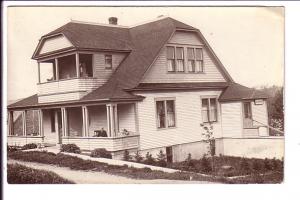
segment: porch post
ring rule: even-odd
[[[57,68],[59,68],[58,64],[58,60],[59,59],[55,58],[55,80],[59,80],[59,69]]]
[[[117,136],[117,134],[119,131],[118,117],[117,108],[117,104],[114,104],[113,107],[114,121],[114,136]]]
[[[65,109],[64,111],[65,108],[61,107],[61,113],[62,127],[62,137],[66,136],[65,135],[65,120],[64,113]]]
[[[62,115],[62,119],[63,123],[62,124],[63,132],[63,136],[66,137],[68,136],[68,126],[67,111],[65,107],[62,107],[61,110]]]
[[[138,134],[139,134],[139,128],[138,113],[138,104],[136,103],[134,103],[134,107],[135,117],[135,133]]]
[[[89,107],[85,106],[85,121],[86,127],[85,125],[86,131],[86,137],[89,137],[89,115],[88,108]]]
[[[83,136],[86,137],[88,136],[88,118],[87,113],[88,115],[87,111],[87,107],[86,106],[82,106],[82,119],[83,123],[82,121],[83,125],[82,129],[83,133]]]
[[[38,64],[38,83],[41,83],[40,68],[40,62],[36,63]]]
[[[109,137],[111,137],[111,120],[110,113],[111,115],[110,110],[110,104],[106,104],[106,108],[107,118],[107,132]]]
[[[26,111],[25,109],[22,113],[22,118],[23,132],[23,136],[26,136],[27,135],[27,131],[26,128],[27,130],[26,125]]]
[[[79,53],[77,53],[75,54],[76,60],[76,70],[77,78],[81,77],[80,76],[79,62]]]
[[[43,129],[44,131],[43,126],[43,113],[42,109],[39,109],[38,111],[39,125],[39,134],[40,136],[44,136],[44,134]]]
[[[13,126],[14,128],[13,119],[13,111],[9,111],[8,114],[8,131],[9,129],[8,135],[14,135],[13,130],[14,130]]]

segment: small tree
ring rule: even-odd
[[[201,124],[201,125],[203,128],[204,132],[202,134],[205,138],[204,142],[208,143],[209,144],[208,149],[208,156],[209,154],[212,158],[212,169],[214,172],[214,163],[215,147],[215,138],[213,136],[213,127],[211,123],[207,123],[205,124]]]
[[[134,156],[135,161],[138,163],[142,162],[143,158],[140,153],[141,152],[137,151],[136,152]]]
[[[241,160],[240,166],[242,171],[247,172],[251,171],[250,170],[250,166],[248,161],[244,158]]]
[[[124,151],[123,160],[126,161],[130,161],[131,159],[131,157],[128,150],[126,150]]]
[[[158,165],[162,167],[165,167],[167,164],[166,160],[166,156],[161,149],[159,153],[157,156]]]
[[[154,158],[152,157],[152,153],[151,155],[148,151],[146,154],[145,164],[153,165],[155,162]]]

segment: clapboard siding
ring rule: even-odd
[[[141,150],[160,147],[186,143],[198,141],[203,139],[203,130],[200,125],[202,122],[200,101],[200,97],[216,95],[216,97],[220,95],[221,91],[195,91],[191,92],[169,92],[159,93],[161,92],[153,93],[142,92],[136,93],[145,97],[146,97],[143,101],[138,103],[138,114],[139,118],[138,120],[140,136],[140,146]],[[155,98],[162,98],[164,97],[170,97],[175,98],[175,104],[176,126],[175,128],[161,129],[157,129],[156,124],[156,113]],[[221,122],[213,123],[214,129],[214,133],[217,135],[221,135]],[[220,119],[220,112],[218,112],[218,119]]]
[[[40,144],[43,142],[43,137],[39,136],[32,137],[26,136],[28,137],[16,136],[9,136],[8,135],[7,140],[8,145],[17,146],[23,146],[23,145],[31,143]]]
[[[136,133],[135,127],[136,127],[135,123],[135,119],[134,104],[120,104],[117,106],[118,114],[119,126],[119,130],[121,133],[124,128],[130,132],[134,132]]]
[[[196,33],[189,33],[180,31],[176,31],[173,36],[170,40],[169,43],[181,44],[196,45],[203,45],[203,43],[197,35]]]
[[[41,54],[54,51],[65,48],[73,46],[69,40],[62,35],[54,37],[46,39],[45,39],[44,43],[43,43],[41,48],[40,53]]]
[[[221,104],[222,116],[222,121],[223,137],[241,137],[242,135],[242,127],[243,123],[242,118],[242,106],[241,102],[231,102],[229,103],[223,103]]]
[[[104,148],[109,151],[117,151],[121,150],[134,148],[138,148],[138,140],[139,136],[138,135],[134,135],[134,136],[121,137],[113,138],[98,138],[94,137],[80,138],[63,138],[62,141],[63,144],[75,144],[84,150],[92,150],[96,148]]]
[[[248,129],[243,129],[243,137],[258,137],[259,136],[259,132],[258,128],[250,128],[252,129],[246,128]]]
[[[217,68],[215,63],[214,62],[210,57],[208,54],[207,50],[205,48],[203,49],[204,69],[204,73],[189,73],[187,68],[187,64],[185,64],[185,73],[169,73],[168,74],[167,69],[166,47],[165,46],[155,62],[146,74],[142,81],[144,83],[168,83],[191,82],[222,82],[226,81],[223,76]]]
[[[38,102],[40,103],[44,103],[57,102],[62,101],[77,100],[81,98],[85,95],[86,95],[86,92],[73,92],[71,93],[56,94],[45,96],[39,96],[38,98]]]
[[[253,103],[252,101],[252,110],[253,120],[255,120],[259,122],[261,123],[254,122],[256,121],[253,122],[254,126],[257,126],[268,125],[268,118],[267,109],[267,105],[266,101],[262,101],[265,102],[261,105],[255,105],[254,101]]]
[[[95,53],[93,56],[94,78],[95,77],[101,80],[102,80],[103,83],[105,83],[113,73],[119,65],[122,62],[126,55],[125,53]],[[105,69],[105,55],[107,54],[112,55],[112,69]]]

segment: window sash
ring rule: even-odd
[[[175,100],[158,100],[160,101],[156,101],[156,105],[157,121],[157,127],[158,129],[165,128],[175,127],[176,126],[175,113]]]
[[[207,122],[216,122],[218,118],[218,112],[217,103],[217,99],[215,98],[202,98],[202,120],[204,123]],[[204,103],[205,102],[207,103]]]
[[[195,55],[195,60],[203,60],[203,50],[200,48],[196,48],[195,51],[196,52]]]
[[[105,68],[107,69],[111,69],[112,67],[112,55],[105,55]]]

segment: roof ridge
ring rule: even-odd
[[[108,27],[121,28],[125,28],[127,29],[131,27],[127,26],[121,25],[108,24],[95,22],[85,21],[76,20],[72,20],[68,23],[75,23],[84,24],[91,25],[104,26]]]

